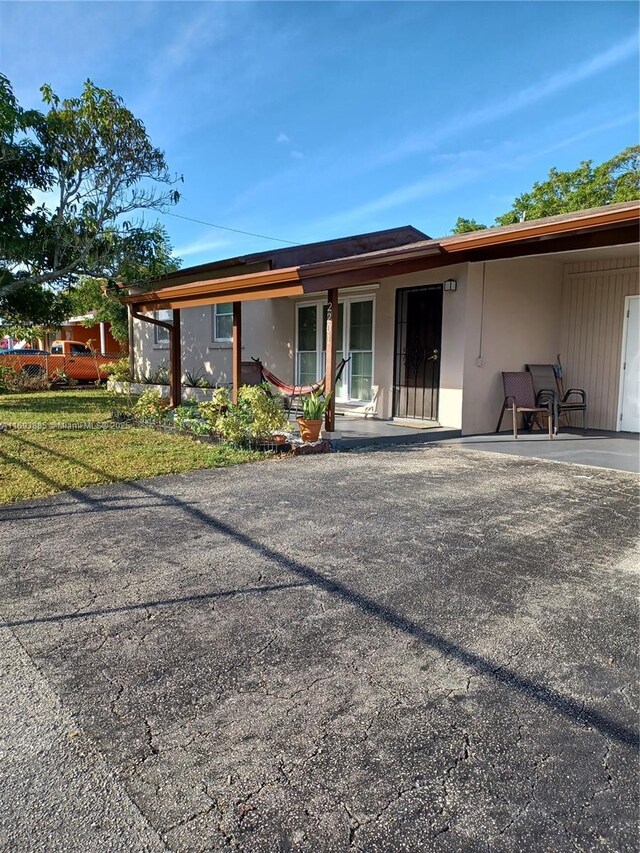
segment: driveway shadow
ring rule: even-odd
[[[630,748],[636,748],[639,741],[639,733],[577,700],[482,655],[478,654],[406,617],[384,604],[253,538],[207,512],[174,496],[165,494],[140,481],[127,483],[127,488],[156,501],[155,506],[167,506],[179,511],[195,521],[231,540],[296,577],[301,582],[274,587],[272,591],[310,585],[351,605],[369,616],[410,637],[425,647],[455,659],[478,675],[484,676],[575,723],[594,728],[607,738]],[[122,609],[135,609],[154,605],[148,602],[113,609],[86,611],[82,614],[67,614],[4,624],[7,628],[48,621],[99,616]],[[101,511],[98,498],[79,490],[73,497],[86,504],[91,511]],[[179,603],[197,599],[197,596],[155,602],[159,606],[165,603]],[[75,463],[92,472],[104,475],[103,471],[73,458]],[[46,450],[65,461],[71,458],[60,452]],[[24,439],[35,448],[43,447],[36,442]],[[225,593],[203,594],[204,599]],[[114,508],[123,509],[121,504]]]

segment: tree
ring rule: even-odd
[[[47,113],[21,110],[6,77],[0,77],[0,192],[2,196],[0,243],[0,296],[34,285],[57,288],[72,284],[78,276],[136,281],[150,267],[149,260],[158,249],[158,226],[146,224],[141,216],[146,210],[159,211],[178,201],[180,195],[174,187],[178,179],[170,175],[163,152],[152,146],[144,126],[125,106],[121,98],[87,80],[79,98],[61,100],[47,84],[41,90]],[[35,190],[47,194],[53,199],[36,205]]]
[[[496,219],[496,225],[510,225],[526,220],[531,220],[640,198],[640,146],[631,146],[598,166],[594,166],[592,160],[582,162],[575,171],[562,172],[552,167],[545,181],[534,183],[532,190],[516,197],[510,210]],[[459,234],[487,228],[474,220],[458,217],[452,233]]]
[[[467,219],[462,217],[458,217],[451,234],[460,234],[472,232],[480,230],[485,230],[487,226],[479,223],[474,219]]]
[[[541,183],[535,182],[530,192],[524,193],[516,198],[510,211],[496,218],[497,225],[507,225],[526,220],[531,220],[640,198],[640,146],[633,146],[625,149],[614,157],[595,167],[592,160],[582,162],[575,171],[561,172],[554,168],[550,170],[547,179]]]
[[[31,282],[10,293],[0,291],[0,333],[7,333],[17,338],[42,337],[44,332],[56,329],[74,313],[69,295]]]
[[[106,279],[99,279],[82,276],[70,291],[68,297],[72,314],[77,315],[93,314],[91,319],[84,322],[85,326],[92,327],[102,322],[110,323],[112,336],[120,343],[126,343],[128,339],[128,313],[126,307],[117,300],[117,294]],[[157,225],[153,232],[156,241],[152,251],[144,251],[149,249],[149,241],[145,241],[135,259],[135,264],[129,269],[125,269],[123,278],[128,281],[135,281],[153,279],[179,268],[180,261],[172,256],[170,243],[165,230]]]

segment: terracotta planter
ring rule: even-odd
[[[297,421],[300,427],[301,438],[305,442],[310,442],[310,443],[318,441],[323,421],[321,420],[307,420],[302,418],[298,418]]]

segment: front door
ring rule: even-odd
[[[640,296],[633,296],[628,298],[626,307],[623,361],[621,383],[622,383],[621,394],[620,429],[624,431],[636,432],[640,431]]]
[[[437,420],[440,372],[441,331],[442,327],[442,284],[400,290],[396,291],[396,321],[394,367],[394,393],[393,416],[400,418]]]

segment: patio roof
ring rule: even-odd
[[[320,292],[336,287],[345,288],[397,275],[465,262],[483,261],[637,242],[639,238],[640,202],[633,201],[437,239],[426,239],[340,257],[304,261],[318,254],[318,247],[334,246],[334,253],[341,241],[330,241],[210,264],[181,270],[154,283],[162,286],[150,291],[131,294],[121,299],[137,312],[194,307],[224,302],[274,298]],[[346,238],[339,248],[363,248],[362,240],[372,235],[362,235],[358,238]],[[276,268],[277,264],[299,258],[299,263]],[[397,230],[421,233],[409,227]],[[238,267],[239,275],[233,275],[234,265]]]

